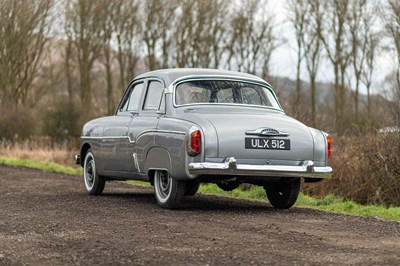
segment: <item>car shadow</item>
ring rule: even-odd
[[[188,196],[184,198],[178,209],[169,210],[179,212],[185,211],[194,212],[198,211],[205,212],[211,212],[246,213],[262,212],[267,213],[288,213],[299,212],[299,208],[293,208],[286,210],[280,210],[273,208],[268,202],[245,200],[211,195],[197,194],[194,196]],[[138,192],[111,192],[103,193],[102,197],[122,200],[132,205],[136,204],[151,205],[151,208],[161,208],[158,206],[154,196],[154,192],[150,190],[146,190]]]
[[[144,203],[147,204],[147,203],[152,204],[156,204],[156,201],[154,197],[154,193],[152,192],[145,191],[141,192],[110,192],[104,193],[100,196],[115,199],[122,200],[130,202]]]

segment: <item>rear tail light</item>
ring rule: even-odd
[[[329,135],[327,135],[327,154],[329,159],[331,156],[331,141],[332,143],[331,136]]]
[[[199,154],[200,152],[201,154],[201,131],[198,129],[194,130],[192,130],[188,133],[190,133],[188,141],[188,151],[187,151],[190,156],[194,156]]]

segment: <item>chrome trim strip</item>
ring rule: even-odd
[[[132,139],[128,136],[106,136],[102,137],[98,136],[81,136],[81,139],[128,139],[129,143],[133,144],[137,141],[130,140]],[[146,133],[153,132],[165,134],[173,134],[186,135],[186,132],[181,131],[165,130],[159,130],[153,129],[155,130],[145,130],[139,133],[137,137],[138,138],[142,135]]]
[[[319,178],[331,178],[332,172],[333,172],[332,168],[328,166],[324,167],[315,167],[313,161],[306,160],[301,165],[297,166],[275,165],[260,165],[238,164],[234,157],[230,157],[223,163],[211,163],[207,162],[199,163],[190,163],[188,166],[189,173],[195,175],[221,175],[244,176],[253,176],[276,177],[296,177]]]
[[[131,141],[130,137],[126,136],[106,136],[102,137],[94,136],[81,136],[81,139],[102,139],[100,140],[105,139],[128,139],[129,143],[133,144],[136,142],[132,140]]]
[[[179,108],[179,107],[196,106],[203,106],[207,105],[220,106],[231,106],[235,107],[239,106],[250,107],[254,107],[258,108],[274,110],[275,111],[284,112],[283,110],[274,108],[272,107],[257,105],[246,104],[232,103],[195,103],[191,104],[187,104],[175,105],[173,106]]]
[[[162,130],[156,129],[152,130],[147,130],[140,132],[139,136],[140,135],[143,133],[152,132],[154,132],[166,134],[171,134],[186,135],[186,132],[173,130],[166,130],[160,129]]]
[[[140,173],[140,168],[139,163],[137,157],[137,153],[133,153],[133,157],[135,166],[135,168],[138,170],[136,171]]]
[[[254,82],[261,83],[270,87],[272,86],[269,83],[262,79],[257,77],[250,77],[231,75],[220,75],[216,74],[216,75],[211,74],[209,75],[187,75],[174,80],[174,85],[181,82],[181,81],[192,80],[205,80],[209,79],[224,80],[238,80]]]
[[[172,94],[173,92],[174,85],[173,84],[175,83],[171,83],[167,88],[166,87],[165,94]]]
[[[126,136],[103,136],[105,137],[97,136],[81,136],[82,139],[124,139],[129,137]]]
[[[137,139],[143,135],[147,133],[151,133],[152,132],[166,134],[171,134],[186,135],[186,132],[181,131],[165,130],[158,130],[155,129],[151,130],[145,130],[139,133],[136,139]]]

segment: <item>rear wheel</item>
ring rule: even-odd
[[[272,184],[274,185],[264,187],[269,201],[272,206],[278,209],[288,209],[294,205],[298,197],[300,190],[300,178],[298,178],[293,181],[281,184]]]
[[[89,149],[87,153],[86,154],[84,164],[84,184],[87,192],[91,195],[99,195],[103,192],[105,185],[105,178],[101,176],[99,176],[97,171],[95,159],[93,154],[90,149]]]
[[[158,203],[162,208],[173,209],[179,207],[180,204],[185,193],[185,181],[176,180],[171,177],[167,171],[156,170],[154,176],[154,182],[155,196]]]
[[[190,182],[190,181],[186,183],[185,194],[183,195],[188,196],[194,196],[197,192],[200,186],[200,183],[196,182]]]

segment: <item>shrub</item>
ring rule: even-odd
[[[75,139],[79,137],[81,128],[79,121],[79,113],[76,109],[72,104],[59,103],[52,109],[48,111],[45,115],[43,123],[43,135],[49,136],[53,142],[60,142],[67,141],[72,138]]]
[[[322,196],[333,194],[347,199],[351,199],[362,204],[369,204],[400,205],[400,134],[395,133],[389,134],[375,134],[359,137],[342,137],[337,139],[333,144],[333,154],[330,163],[334,170],[333,179],[315,184],[307,184],[304,191]]]
[[[0,119],[0,141],[8,140],[9,141],[19,141],[28,139],[35,135],[37,127],[37,120],[33,119],[34,115],[31,109],[27,108],[22,108],[1,106],[0,110],[1,114]]]

